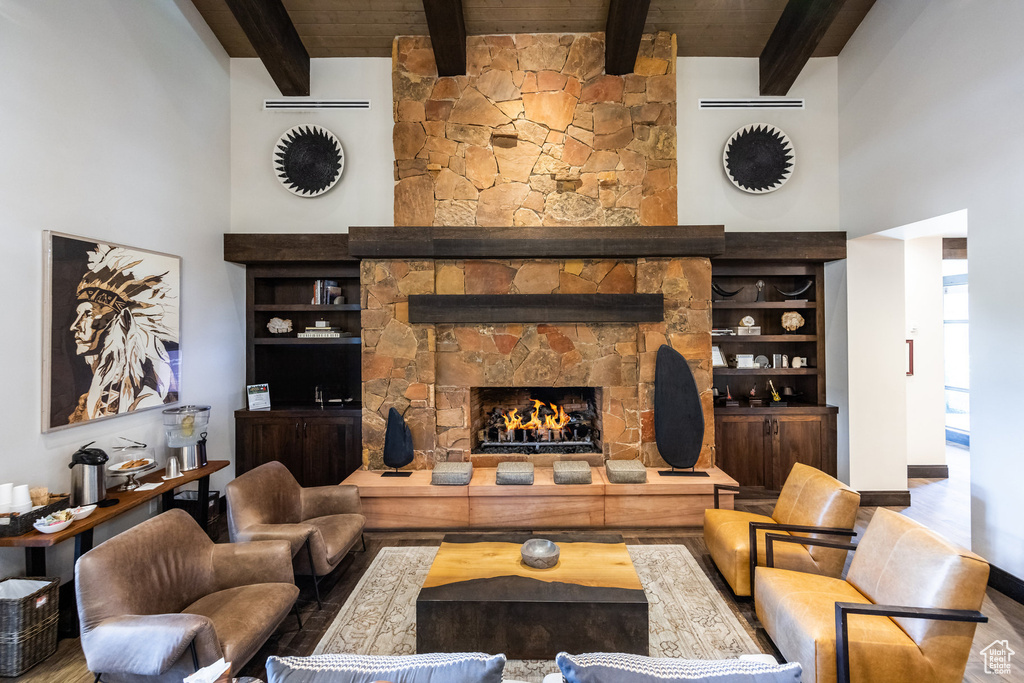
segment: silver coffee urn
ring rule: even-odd
[[[69,467],[71,471],[71,506],[84,506],[98,503],[106,499],[105,467],[109,458],[105,452],[98,448],[89,448],[95,442],[90,442],[74,453]]]

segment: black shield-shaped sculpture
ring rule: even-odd
[[[655,379],[655,434],[657,446],[662,458],[674,468],[692,468],[699,458],[704,437],[705,422],[700,397],[694,377],[685,358],[668,345],[662,345],[657,352]],[[664,471],[660,474],[692,474],[672,471]],[[702,472],[693,474],[704,475]]]
[[[414,456],[411,432],[400,413],[393,407],[389,409],[384,445],[383,460],[385,465],[396,469],[404,466],[412,462]],[[410,476],[411,472],[386,472],[381,476]]]

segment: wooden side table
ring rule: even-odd
[[[162,478],[164,470],[154,471],[139,479],[140,483],[160,483],[156,489],[142,491],[118,491],[116,487],[108,489],[107,498],[117,498],[119,502],[109,507],[97,508],[87,519],[75,521],[64,530],[51,534],[44,534],[34,529],[20,536],[0,537],[0,547],[21,547],[25,548],[26,576],[47,576],[45,549],[74,537],[75,545],[74,559],[76,563],[80,556],[93,548],[93,528],[158,496],[162,497],[162,510],[171,509],[175,488],[198,480],[200,502],[207,501],[209,496],[209,475],[228,466],[229,461],[210,461],[206,466],[183,472],[181,477],[166,482]],[[208,519],[208,505],[200,505],[199,523],[205,530]]]

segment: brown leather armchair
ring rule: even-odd
[[[214,544],[188,514],[181,510],[171,510],[127,530],[84,554],[75,566],[77,602],[81,626],[81,644],[89,669],[108,683],[179,683],[184,677],[224,656],[237,671],[254,655],[292,609],[299,592],[293,582],[288,543],[281,541],[239,544]]]
[[[704,539],[712,558],[736,596],[752,596],[754,566],[765,564],[764,534],[769,533],[799,535],[805,537],[839,536],[852,537],[861,495],[838,480],[813,467],[796,463],[787,477],[771,516],[731,510],[712,509],[705,510]],[[788,544],[776,547],[776,564],[780,567],[829,576],[840,576],[848,554],[845,549]],[[715,494],[721,489],[739,490],[735,486],[716,485]]]
[[[229,533],[232,542],[276,539],[289,541],[295,573],[312,576],[317,602],[322,609],[318,581],[337,567],[357,541],[361,542],[364,523],[357,486],[343,485],[302,488],[283,464],[276,460],[259,466],[231,481],[226,488]]]
[[[802,664],[804,681],[818,683],[881,681],[888,683],[959,683],[963,678],[977,624],[988,620],[980,612],[987,585],[989,566],[981,557],[952,544],[938,534],[895,512],[879,507],[856,550],[846,580],[770,567],[756,567],[756,615],[785,658]],[[767,543],[770,557],[777,546],[797,542],[791,537],[768,534]],[[803,543],[847,545],[833,541],[800,539]]]

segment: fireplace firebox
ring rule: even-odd
[[[518,453],[523,454],[564,454],[601,453],[601,389],[593,387],[473,387],[470,392],[471,432],[473,436],[473,453],[488,454]]]

